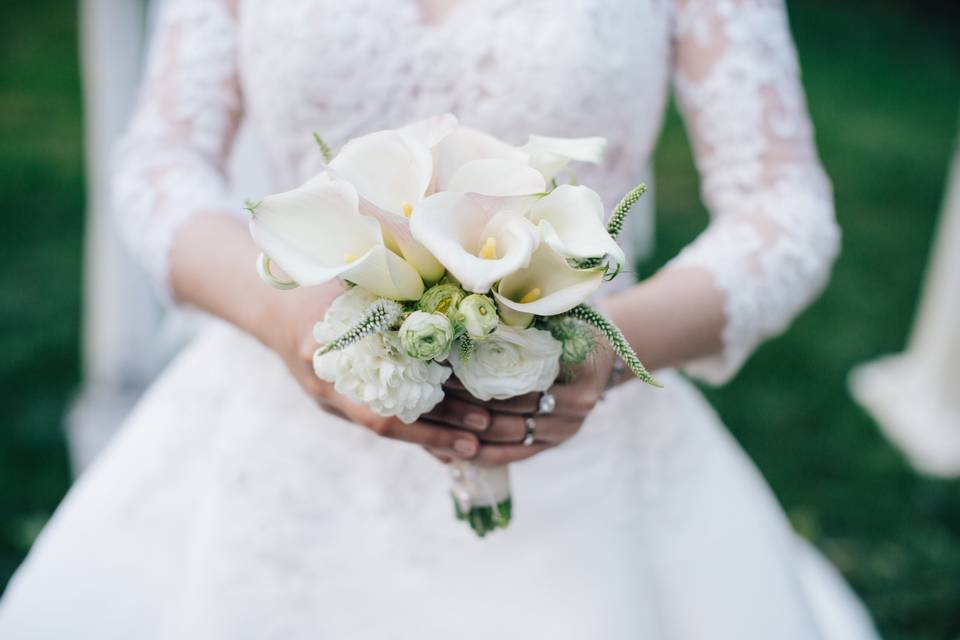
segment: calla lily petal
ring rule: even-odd
[[[367,254],[349,265],[341,274],[342,278],[351,282],[378,296],[396,300],[418,300],[424,292],[424,284],[417,271],[407,262],[382,245],[376,245]]]
[[[522,149],[529,153],[529,165],[540,171],[548,181],[554,177],[568,165],[570,161],[597,163],[601,161],[607,142],[603,137],[563,138],[531,135],[528,142]]]
[[[430,251],[462,285],[465,290],[485,294],[496,281],[526,266],[537,244],[537,231],[523,215],[515,199],[493,199],[453,192],[440,192],[422,201],[415,209],[409,222],[414,238]],[[479,256],[486,250],[490,252],[486,258]]]
[[[330,167],[336,175],[352,183],[358,192],[383,210],[400,214],[405,203],[414,204],[422,199],[430,186],[433,174],[433,155],[427,146],[411,136],[392,130],[377,132],[351,140],[330,163]]]
[[[400,128],[398,132],[416,140],[428,148],[433,148],[457,128],[458,122],[454,115],[448,113],[428,118]]]
[[[256,208],[250,223],[251,234],[265,254],[299,284],[305,286],[320,284],[339,277],[350,280],[379,295],[393,299],[417,299],[424,288],[416,269],[385,248],[378,221],[358,214],[358,194],[349,183],[321,174],[298,189],[266,197]]]
[[[525,163],[512,160],[496,159],[481,159],[468,162],[460,167],[451,177],[446,190],[495,196],[519,196],[546,192],[546,184],[542,174]]]
[[[531,257],[529,266],[503,278],[493,293],[498,303],[515,311],[547,316],[563,313],[583,302],[599,287],[603,278],[603,272],[599,270],[579,270],[571,268],[564,257],[558,254],[546,244],[541,244]]]
[[[485,159],[496,159],[507,160],[517,163],[527,164],[529,157],[527,153],[492,136],[466,127],[460,126],[443,139],[436,147],[436,189],[442,191],[450,190],[449,184],[451,179],[458,170],[470,161]]]
[[[373,245],[382,244],[382,237],[376,221],[361,217],[358,211],[358,196],[351,184],[322,174],[297,189],[266,197],[256,208],[249,226],[254,239],[268,257],[301,285],[311,285],[325,282],[339,275],[346,268],[345,256],[359,257],[367,253]]]
[[[360,198],[360,213],[370,216],[379,222],[384,232],[386,245],[395,249],[417,270],[424,280],[430,283],[434,283],[442,277],[445,271],[444,266],[419,242],[412,235],[409,222],[405,217],[399,216],[383,210],[365,198]]]
[[[584,186],[561,185],[545,197],[533,204],[528,215],[532,222],[540,227],[543,240],[562,256],[573,258],[588,258],[609,256],[610,260],[621,266],[625,261],[624,251],[609,234],[603,222],[604,208],[599,194]]]

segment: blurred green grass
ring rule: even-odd
[[[844,249],[827,292],[784,336],[763,346],[733,384],[707,393],[733,432],[766,475],[797,528],[824,550],[846,575],[873,613],[886,639],[953,640],[960,634],[960,483],[918,478],[849,398],[844,379],[851,366],[881,353],[900,350],[908,331],[940,202],[960,104],[960,46],[947,14],[927,14],[909,3],[838,4],[827,0],[810,0],[790,6],[820,149],[835,186],[838,213],[845,236]],[[0,240],[6,266],[0,275],[0,407],[4,421],[0,437],[0,586],[5,583],[68,486],[69,476],[61,428],[62,413],[79,381],[79,340],[83,183],[80,83],[77,75],[76,6],[54,0],[14,0],[4,5],[7,24],[15,25],[0,42],[0,195],[7,223]],[[646,272],[670,258],[707,223],[681,122],[671,110],[657,153],[658,249]]]

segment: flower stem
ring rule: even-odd
[[[656,387],[663,386],[647,371],[635,352],[618,327],[611,322],[598,311],[585,304],[581,304],[566,312],[566,315],[577,319],[593,326],[599,330],[609,342],[616,353],[630,369],[639,380]]]

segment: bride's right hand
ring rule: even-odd
[[[279,292],[271,296],[267,311],[259,323],[258,337],[279,354],[300,386],[325,410],[343,417],[368,429],[380,436],[420,445],[451,457],[470,459],[476,455],[481,445],[475,432],[481,432],[489,425],[490,413],[484,409],[467,403],[448,414],[450,418],[446,423],[421,421],[406,425],[398,419],[380,416],[365,406],[351,401],[336,391],[332,384],[317,377],[314,372],[313,357],[318,345],[313,335],[313,326],[322,319],[333,299],[342,292],[342,285],[338,281],[326,285]]]

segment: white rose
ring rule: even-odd
[[[544,391],[552,385],[559,372],[559,360],[562,350],[562,344],[553,338],[549,332],[536,329],[523,329],[502,325],[485,340],[475,343],[475,348],[466,361],[458,356],[450,358],[450,363],[462,384],[472,395],[481,400],[504,399],[535,391]]]

